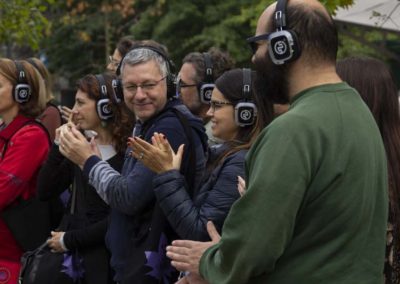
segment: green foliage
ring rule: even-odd
[[[250,21],[241,15],[244,6],[250,6],[252,1],[247,0],[235,1],[210,1],[212,0],[194,1],[173,0],[171,1],[149,1],[146,7],[141,3],[137,3],[143,11],[135,25],[131,28],[131,32],[137,39],[146,39],[151,38],[165,44],[169,49],[170,54],[175,62],[180,62],[184,55],[192,51],[205,51],[212,46],[215,46],[229,51],[238,62],[248,61],[251,56],[244,39],[251,34]]]
[[[350,5],[354,3],[354,0],[322,0],[319,2],[323,3],[330,13],[333,14],[335,13],[336,9],[340,7],[345,8],[349,7]]]
[[[108,55],[112,54],[116,43],[120,37],[127,35],[129,26],[134,19],[132,6],[133,0],[106,0],[100,3],[96,0],[70,0],[58,2],[58,5],[53,6],[51,12],[53,26],[51,36],[46,38],[42,43],[42,49],[47,54],[49,61],[49,68],[53,73],[57,73],[62,75],[69,79],[72,83],[85,74],[103,72],[107,63]]]
[[[228,1],[196,0],[192,1],[174,0],[165,1],[161,0],[151,1],[137,1],[134,7],[140,12],[136,24],[131,28],[131,32],[137,39],[146,39],[151,38],[165,44],[169,49],[171,57],[178,63],[190,51],[205,51],[212,46],[227,50],[236,61],[238,66],[246,66],[250,64],[251,52],[246,43],[245,39],[254,34],[258,17],[266,7],[274,1],[270,0],[257,1],[247,0]],[[354,0],[326,0],[321,2],[332,12],[339,6],[343,7],[351,4]]]
[[[236,61],[238,66],[246,66],[250,65],[251,52],[245,40],[254,34],[258,17],[267,6],[274,1],[270,0],[255,1],[251,0],[228,0],[224,1],[206,0],[101,0],[67,0],[58,2],[51,9],[49,18],[52,23],[51,35],[46,37],[41,46],[48,57],[50,70],[71,79],[71,82],[89,72],[98,72],[104,69],[106,62],[106,56],[112,53],[116,43],[120,37],[130,34],[137,39],[153,39],[167,46],[174,61],[179,65],[185,54],[194,51],[205,51],[214,46],[227,50]],[[337,6],[346,6],[353,0],[324,0],[323,3],[333,12]]]
[[[32,0],[28,1],[24,0],[2,0],[0,3],[0,40],[3,44],[10,45],[14,43],[21,45],[27,45],[36,50],[39,48],[39,44],[44,35],[48,34],[49,30],[49,22],[43,14],[47,9],[48,5],[53,4],[55,0]]]

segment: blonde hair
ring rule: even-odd
[[[33,57],[32,57],[25,60],[38,70],[44,81],[46,90],[46,101],[48,102],[55,98],[54,97],[52,90],[52,79],[50,74],[48,70],[44,64],[40,59]]]
[[[28,102],[19,104],[19,113],[25,116],[29,117],[36,118],[43,112],[46,107],[47,100],[46,99],[46,89],[44,81],[38,70],[25,60],[18,60],[25,72],[27,84],[31,87],[31,96]],[[14,87],[18,84],[18,73],[15,61],[7,58],[0,58],[0,74],[4,76]],[[14,94],[12,93],[9,95],[14,96]]]

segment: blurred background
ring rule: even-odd
[[[124,36],[130,36],[138,40],[153,39],[166,45],[178,71],[183,56],[192,51],[205,51],[212,45],[228,51],[235,60],[238,67],[250,67],[251,52],[244,39],[254,34],[258,15],[273,1],[229,0],[220,1],[204,0],[103,0],[66,0],[62,1],[50,0],[0,0],[0,56],[18,59],[35,56],[42,59],[53,75],[54,91],[58,99],[67,101],[74,87],[76,79],[88,73],[99,72],[105,69],[109,57],[113,52],[119,39]],[[339,57],[364,54],[382,59],[389,65],[396,76],[398,86],[400,86],[400,0],[321,0],[332,14],[339,27],[340,41]]]

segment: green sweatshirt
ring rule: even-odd
[[[201,275],[211,283],[221,284],[248,283],[310,284],[315,283],[330,284],[383,283],[383,271],[388,204],[386,159],[380,133],[370,112],[357,93],[345,83],[318,86],[304,91],[295,97],[289,111],[272,122],[262,133],[250,151],[246,160],[247,193],[235,203],[224,224],[221,241],[207,250],[201,258],[200,267]]]

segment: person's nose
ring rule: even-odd
[[[78,112],[79,106],[78,108],[77,104],[74,104],[73,108],[71,109],[71,113],[77,114],[79,111]]]
[[[147,98],[147,96],[145,92],[143,90],[141,86],[138,86],[137,89],[135,96],[135,99],[138,100],[143,100]]]
[[[213,117],[214,113],[214,111],[211,106],[210,106],[206,114],[206,116],[211,117]]]

